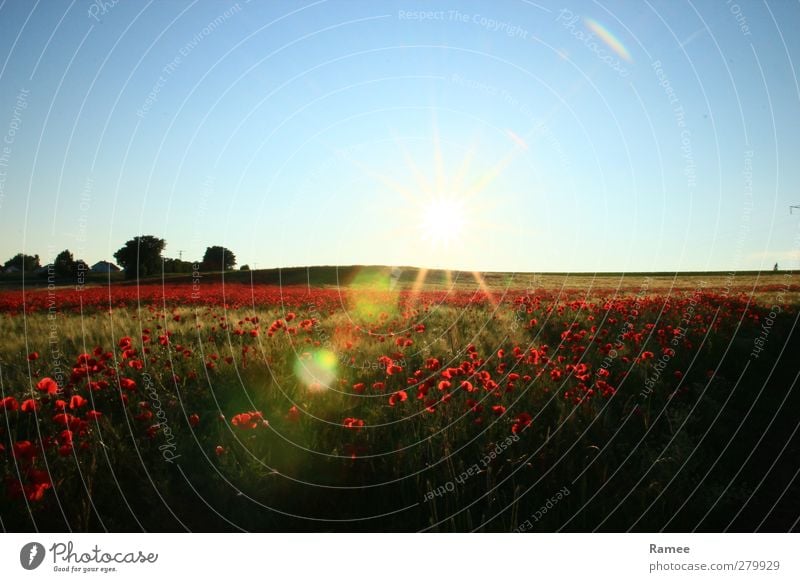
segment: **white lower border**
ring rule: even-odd
[[[0,570],[3,580],[177,580],[180,575],[193,574],[193,580],[285,580],[336,581],[371,580],[407,582],[421,580],[589,580],[593,581],[690,580],[800,580],[800,537],[791,534],[73,534],[0,534]],[[26,571],[21,561],[29,560],[33,541],[45,549],[37,568]],[[132,558],[146,563],[125,563]],[[735,568],[720,568],[733,563]]]

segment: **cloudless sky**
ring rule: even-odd
[[[519,271],[669,271],[797,268],[800,261],[800,212],[788,213],[790,204],[800,204],[800,3],[796,1],[528,2],[411,1],[226,2],[3,1],[0,12],[0,260],[21,252],[40,255],[44,264],[66,247],[91,264],[107,258],[135,234],[153,234],[166,239],[168,257],[200,258],[206,246],[221,244],[235,251],[239,263],[263,268],[331,264],[388,264]]]

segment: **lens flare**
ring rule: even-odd
[[[628,62],[633,62],[629,52],[620,40],[605,27],[599,23],[589,18],[584,18],[585,25],[613,51],[624,60]]]
[[[329,350],[322,349],[314,352],[305,352],[299,356],[295,364],[294,369],[295,374],[302,384],[312,390],[322,390],[329,389],[337,377],[337,359],[335,354]]]
[[[520,136],[514,132],[510,129],[506,129],[506,133],[509,137],[514,142],[523,149],[527,150],[528,146],[527,142]]]
[[[398,285],[400,269],[387,269],[365,268],[358,272],[350,283],[348,293],[348,311],[350,315],[359,324],[367,323],[374,324],[397,315],[398,309],[399,293],[402,287]]]

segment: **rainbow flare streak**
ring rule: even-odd
[[[630,54],[621,41],[615,37],[612,33],[599,23],[589,18],[584,18],[585,25],[613,51],[627,62],[633,62]]]

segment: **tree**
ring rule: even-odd
[[[236,263],[236,259],[234,253],[222,246],[213,246],[206,249],[202,262],[202,268],[206,271],[221,271],[232,270]]]
[[[173,258],[165,258],[163,261],[165,273],[192,273],[192,264],[191,262]]]
[[[90,271],[90,267],[86,262],[81,259],[75,260],[73,274],[77,282],[82,284],[85,280],[86,274]]]
[[[125,278],[132,279],[155,275],[161,273],[161,254],[166,244],[165,240],[149,235],[141,235],[127,241],[124,246],[114,253],[115,258],[125,271]]]
[[[243,265],[242,265],[239,270],[242,271],[249,271],[250,269],[249,265],[247,264]]]
[[[76,264],[73,255],[70,251],[65,249],[57,255],[54,261],[54,266],[56,274],[64,276],[73,276]]]
[[[21,271],[29,272],[37,269],[41,266],[40,263],[39,255],[28,255],[21,253],[19,253],[4,263],[4,268],[7,269],[11,267],[14,267]]]

